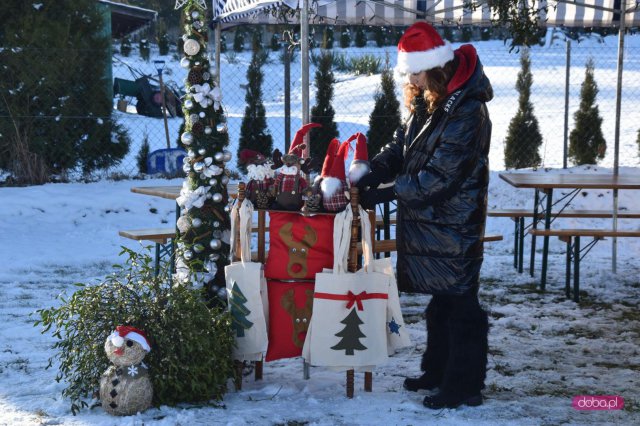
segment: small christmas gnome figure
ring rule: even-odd
[[[310,158],[306,159],[303,158],[303,151],[306,146],[303,142],[305,136],[311,128],[321,127],[321,125],[316,123],[308,123],[297,131],[288,153],[281,157],[283,164],[279,171],[274,183],[276,198],[276,206],[281,209],[295,211],[300,210],[303,205],[303,194],[308,185],[305,179],[301,176],[300,171],[308,172],[309,167],[312,163]]]
[[[151,406],[153,394],[152,384],[150,380],[147,366],[141,361],[151,349],[144,332],[133,327],[127,326],[117,326],[115,331],[107,338],[104,347],[107,357],[113,364],[103,374],[100,380],[100,397],[102,405],[105,411],[113,415],[125,416],[132,415],[147,409]]]
[[[246,197],[251,201],[254,206],[261,209],[268,209],[274,200],[270,189],[273,185],[275,172],[272,168],[268,159],[262,154],[256,151],[248,149],[243,149],[239,154],[240,160],[242,164],[246,164],[247,174],[249,181],[246,187]]]
[[[340,141],[336,138],[334,138],[330,141],[320,174],[316,177],[313,184],[314,192],[321,193],[320,188],[321,183],[324,177],[329,175],[333,162],[338,152],[340,145]]]
[[[320,185],[324,209],[331,212],[335,212],[342,211],[349,202],[349,194],[346,181],[345,166],[345,157],[348,152],[349,144],[345,142],[340,147],[337,154],[333,160],[329,172],[323,177]]]
[[[359,132],[348,138],[349,144],[354,138],[356,141],[354,157],[349,167],[348,176],[350,185],[352,186],[356,185],[359,180],[371,171],[368,155],[367,141],[366,136]]]

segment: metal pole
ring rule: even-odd
[[[167,113],[165,97],[165,87],[163,81],[163,74],[162,70],[158,70],[159,79],[161,91],[162,102],[163,116],[165,132],[167,147],[167,149],[170,149],[170,141],[169,134],[167,117]]]
[[[289,31],[285,31],[283,39],[285,43],[284,52],[284,117],[285,121],[284,148],[285,153],[289,151],[291,136],[291,75],[290,70],[291,52],[290,48],[292,48],[291,39],[291,35]]]
[[[221,22],[217,22],[215,27],[215,31],[214,35],[215,39],[215,70],[216,72],[215,81],[219,88],[220,86],[221,62]]]
[[[309,0],[303,0],[300,20],[301,32],[301,73],[302,95],[302,125],[309,123],[309,39],[309,33],[308,10]],[[309,158],[310,146],[308,133],[305,137],[306,145],[303,156]]]
[[[621,101],[622,77],[623,69],[624,47],[624,39],[626,24],[626,13],[625,15],[627,0],[620,0],[620,14],[619,37],[618,50],[617,73],[616,100],[615,132],[614,143],[614,163],[613,172],[614,176],[618,176],[619,162],[619,143],[620,133]],[[617,215],[618,209],[618,189],[613,189],[613,231],[617,230],[617,225],[618,219]],[[617,273],[617,238],[612,238],[612,272]]]
[[[570,80],[571,54],[571,41],[567,39],[566,44],[566,61],[565,84],[565,95],[564,118],[564,134],[563,157],[563,168],[566,169],[567,167],[568,145],[568,124],[569,112]]]

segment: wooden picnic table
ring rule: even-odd
[[[610,189],[614,190],[625,189],[640,189],[640,176],[634,175],[553,173],[521,172],[500,173],[499,177],[514,187],[534,189],[533,229],[536,229],[539,215],[538,208],[545,203],[541,210],[544,214],[544,229],[549,230],[552,219],[553,195],[553,189],[570,189],[569,194],[564,195],[556,203],[564,203],[557,211],[563,211],[580,191],[586,189]],[[543,240],[541,283],[541,289],[545,290],[546,282],[549,241],[549,235],[544,235]],[[535,256],[535,235],[532,235],[531,262],[530,271],[533,276],[533,264]],[[614,207],[612,214],[615,223],[617,211]],[[541,198],[541,191],[544,195]]]

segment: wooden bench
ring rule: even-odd
[[[488,217],[505,217],[510,218],[515,221],[514,234],[514,266],[521,274],[523,270],[523,252],[525,232],[525,218],[534,218],[533,210],[527,209],[494,209],[487,212]],[[613,218],[613,212],[610,210],[593,210],[571,209],[567,209],[551,213],[552,218],[573,218],[596,219],[608,219]],[[640,212],[636,211],[631,211],[623,210],[618,212],[617,217],[620,219],[640,219]],[[532,234],[532,255],[530,265],[530,272],[533,277],[533,253],[535,250],[535,234]],[[538,212],[537,218],[536,222],[544,219],[544,213]]]
[[[396,239],[391,239],[389,240],[377,240],[373,242],[373,253],[393,252],[396,251]],[[482,242],[490,242],[499,241],[503,240],[503,235],[485,235]],[[358,243],[357,246],[358,253],[362,253],[362,243]]]
[[[155,249],[154,268],[155,276],[158,276],[160,268],[160,258],[166,254],[170,257],[173,253],[171,240],[175,237],[176,229],[172,227],[170,228],[152,228],[132,230],[122,230],[118,232],[120,236],[138,241],[150,241],[155,243]],[[173,262],[171,262],[170,273],[173,273]]]
[[[562,241],[566,242],[566,266],[565,289],[566,297],[570,298],[571,263],[573,262],[573,300],[579,303],[579,283],[580,261],[597,242],[607,237],[640,237],[640,231],[601,229],[530,229],[528,232],[534,236],[557,236]],[[583,248],[580,245],[580,237],[591,237],[594,239]]]

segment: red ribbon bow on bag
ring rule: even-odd
[[[346,295],[339,295],[327,293],[319,293],[317,292],[314,294],[314,298],[347,301],[346,309],[351,309],[355,303],[358,311],[363,311],[364,307],[362,301],[370,299],[388,299],[388,295],[383,293],[368,293],[365,291],[363,291],[358,294],[356,294],[349,290]]]

